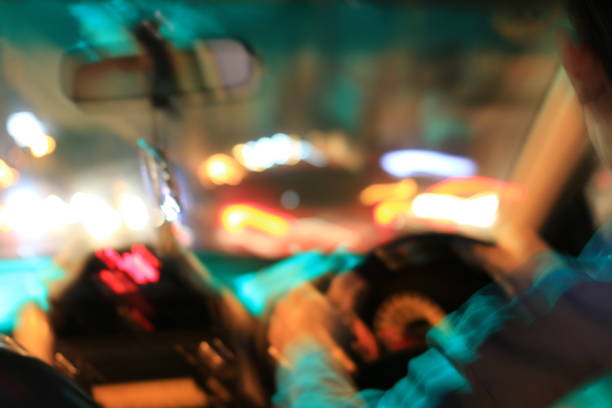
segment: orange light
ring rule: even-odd
[[[29,146],[32,156],[39,158],[43,157],[52,153],[55,151],[57,145],[55,139],[48,135],[44,135],[33,144]]]
[[[406,201],[384,201],[377,205],[374,209],[374,218],[376,223],[380,226],[386,227],[391,226],[397,218],[403,215],[407,216],[411,214],[411,203]]]
[[[416,193],[418,189],[417,183],[412,179],[406,179],[396,183],[370,185],[361,192],[360,197],[361,202],[366,206],[370,206],[383,201],[406,201],[412,198]]]
[[[292,219],[287,216],[274,214],[273,212],[247,204],[235,204],[225,207],[221,212],[221,221],[223,228],[232,233],[237,233],[249,228],[261,231],[273,236],[285,236],[289,231]]]
[[[5,188],[9,187],[17,183],[18,179],[19,179],[19,175],[18,171],[12,168],[4,161],[0,159],[0,187]]]
[[[500,200],[515,204],[521,202],[524,197],[525,191],[523,186],[506,182],[491,178],[475,176],[476,177],[458,178],[450,178],[435,184],[427,189],[427,193],[445,195],[451,195],[456,197],[469,198],[478,194],[494,192],[499,196]]]
[[[245,176],[245,171],[235,159],[225,154],[215,154],[201,164],[198,169],[198,175],[201,181],[205,183],[209,181],[216,185],[222,185],[226,184],[231,185],[236,185],[240,183]]]

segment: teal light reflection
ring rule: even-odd
[[[550,408],[606,408],[612,406],[612,373],[609,373],[604,376],[600,377],[593,381],[587,383],[577,389],[552,406]]]
[[[106,8],[93,4],[74,4],[69,6],[70,13],[80,22],[82,35],[86,38],[89,43],[104,50],[104,55],[108,57],[119,57],[139,54],[139,50],[129,30],[130,22],[126,20],[132,18],[136,20],[137,16],[128,16],[128,12],[123,12],[116,8]]]
[[[0,333],[10,333],[16,324],[20,309],[28,302],[35,302],[44,309],[48,310],[48,293],[47,282],[64,278],[64,271],[56,266],[51,258],[29,258],[25,259],[0,260]]]
[[[363,256],[341,252],[328,255],[317,252],[305,252],[297,255],[254,273],[243,275],[235,279],[232,284],[237,297],[250,313],[257,315],[261,315],[272,300],[277,298],[292,289],[329,272],[342,272],[353,268],[362,261]]]

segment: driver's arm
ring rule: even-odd
[[[279,302],[271,321],[269,336],[270,343],[285,365],[278,370],[278,393],[275,400],[277,406],[288,407],[438,407],[453,403],[450,398],[456,399],[468,394],[470,389],[487,387],[488,381],[479,381],[473,374],[482,368],[473,369],[474,364],[483,362],[493,367],[510,366],[525,347],[523,343],[505,354],[509,360],[500,357],[496,351],[502,345],[512,344],[518,322],[533,321],[549,312],[563,295],[575,284],[592,280],[589,271],[581,267],[580,262],[569,263],[550,250],[533,258],[522,270],[523,276],[533,276],[534,285],[520,292],[513,298],[496,286],[486,288],[473,297],[462,307],[429,332],[428,337],[429,350],[409,363],[406,376],[388,391],[370,390],[358,393],[341,367],[332,356],[335,345],[329,334],[334,330],[334,321],[338,319],[336,312],[321,294],[308,286],[293,292]],[[486,349],[494,351],[485,360],[479,359],[479,352]],[[546,328],[535,325],[531,332],[546,334]],[[568,322],[558,313],[559,318],[555,324],[560,327]],[[487,396],[488,391],[478,392],[478,397]]]
[[[365,402],[351,384],[345,372],[335,361],[327,349],[314,339],[304,339],[294,343],[284,351],[285,360],[277,371],[277,393],[274,399],[275,406],[282,407],[302,408],[319,407],[323,408],[332,407],[342,407],[349,408],[366,406]]]
[[[280,407],[302,408],[319,407],[323,408],[386,407],[428,407],[439,406],[447,394],[456,391],[469,390],[467,381],[446,355],[437,348],[432,348],[427,352],[411,361],[407,376],[400,380],[390,390],[367,390],[358,392],[340,367],[336,364],[326,348],[314,341],[297,343],[291,352],[293,365],[289,368],[283,367],[277,371],[277,393],[274,399],[275,406]]]
[[[387,391],[370,390],[357,392],[346,374],[332,356],[333,344],[321,333],[328,330],[333,315],[320,294],[301,289],[292,293],[278,305],[271,322],[270,341],[285,366],[277,371],[278,390],[275,400],[277,406],[294,408],[317,407],[429,407],[462,406],[459,402],[464,398],[473,398],[496,407],[496,402],[537,395],[551,399],[561,388],[555,386],[555,382],[566,383],[569,374],[579,372],[572,364],[577,361],[575,351],[556,341],[562,334],[566,338],[588,335],[591,329],[596,330],[598,323],[588,318],[591,314],[589,310],[578,310],[588,328],[578,333],[572,331],[571,326],[577,322],[566,317],[575,305],[571,300],[572,288],[584,291],[579,285],[593,281],[587,269],[581,269],[579,264],[566,264],[560,261],[551,265],[554,269],[543,274],[530,289],[511,299],[497,286],[486,287],[427,334],[429,350],[409,362],[406,376]],[[512,391],[533,381],[538,384],[539,391],[535,394],[517,394]],[[537,360],[530,361],[526,367],[520,364],[529,355],[542,356]],[[546,367],[560,365],[568,369],[552,373]],[[538,373],[548,373],[545,380],[535,377]],[[590,307],[582,302],[579,306],[584,309]],[[548,324],[532,324],[543,320]]]
[[[281,357],[277,377],[277,393],[274,400],[276,406],[296,408],[317,407],[412,407],[427,402],[424,406],[435,406],[446,393],[465,388],[468,384],[443,349],[450,345],[442,342],[411,362],[407,376],[388,391],[370,390],[358,393],[350,381],[346,372],[334,356],[334,349],[338,347],[329,335],[334,329],[334,322],[338,317],[335,310],[320,293],[308,285],[292,292],[278,303],[271,321],[269,339],[275,354]],[[484,294],[472,302],[465,316],[491,328],[495,328],[495,314],[490,312],[498,306],[494,302],[497,298]],[[472,343],[477,339],[473,333],[468,333],[472,337],[464,339]]]
[[[338,347],[333,338],[339,317],[338,310],[331,305],[324,296],[310,285],[305,285],[292,291],[277,303],[269,327],[269,340],[271,353],[279,362],[277,373],[277,393],[275,397],[275,406],[300,408],[313,407],[360,407],[364,406],[347,377],[346,371],[332,354]]]

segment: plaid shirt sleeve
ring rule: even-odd
[[[612,265],[610,260],[611,224],[607,224],[596,236],[578,259],[564,258],[554,253],[547,253],[530,263],[529,268],[533,268],[534,279],[531,286],[513,299],[508,299],[496,286],[487,287],[472,297],[462,308],[451,314],[441,323],[428,332],[429,350],[409,362],[406,375],[389,390],[368,390],[357,392],[347,377],[335,364],[325,349],[313,340],[296,344],[288,350],[293,369],[282,368],[277,371],[278,391],[273,403],[279,407],[304,408],[308,407],[333,408],[354,408],[358,407],[393,408],[407,407],[414,408],[439,407],[448,395],[455,393],[469,393],[472,387],[463,372],[464,368],[478,359],[478,348],[493,334],[503,330],[505,322],[520,315],[522,319],[534,320],[553,309],[559,298],[579,283],[598,281],[612,282]]]

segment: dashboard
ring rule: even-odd
[[[180,257],[158,256],[153,248],[140,244],[117,250],[110,248],[98,250],[88,258],[78,278],[50,303],[49,322],[55,337],[54,364],[109,407],[118,394],[137,399],[147,387],[159,390],[185,389],[184,395],[191,395],[195,406],[233,407],[244,406],[268,406],[274,391],[274,361],[267,353],[267,322],[275,300],[294,287],[310,281],[346,318],[337,324],[342,329],[333,335],[357,368],[352,374],[358,388],[388,387],[404,375],[407,361],[425,349],[427,331],[491,280],[485,273],[463,255],[475,241],[455,235],[439,234],[422,234],[404,237],[379,247],[364,257],[350,254],[304,254],[263,268],[255,273],[239,275],[232,285],[223,286],[213,281],[194,286],[188,263]]]

